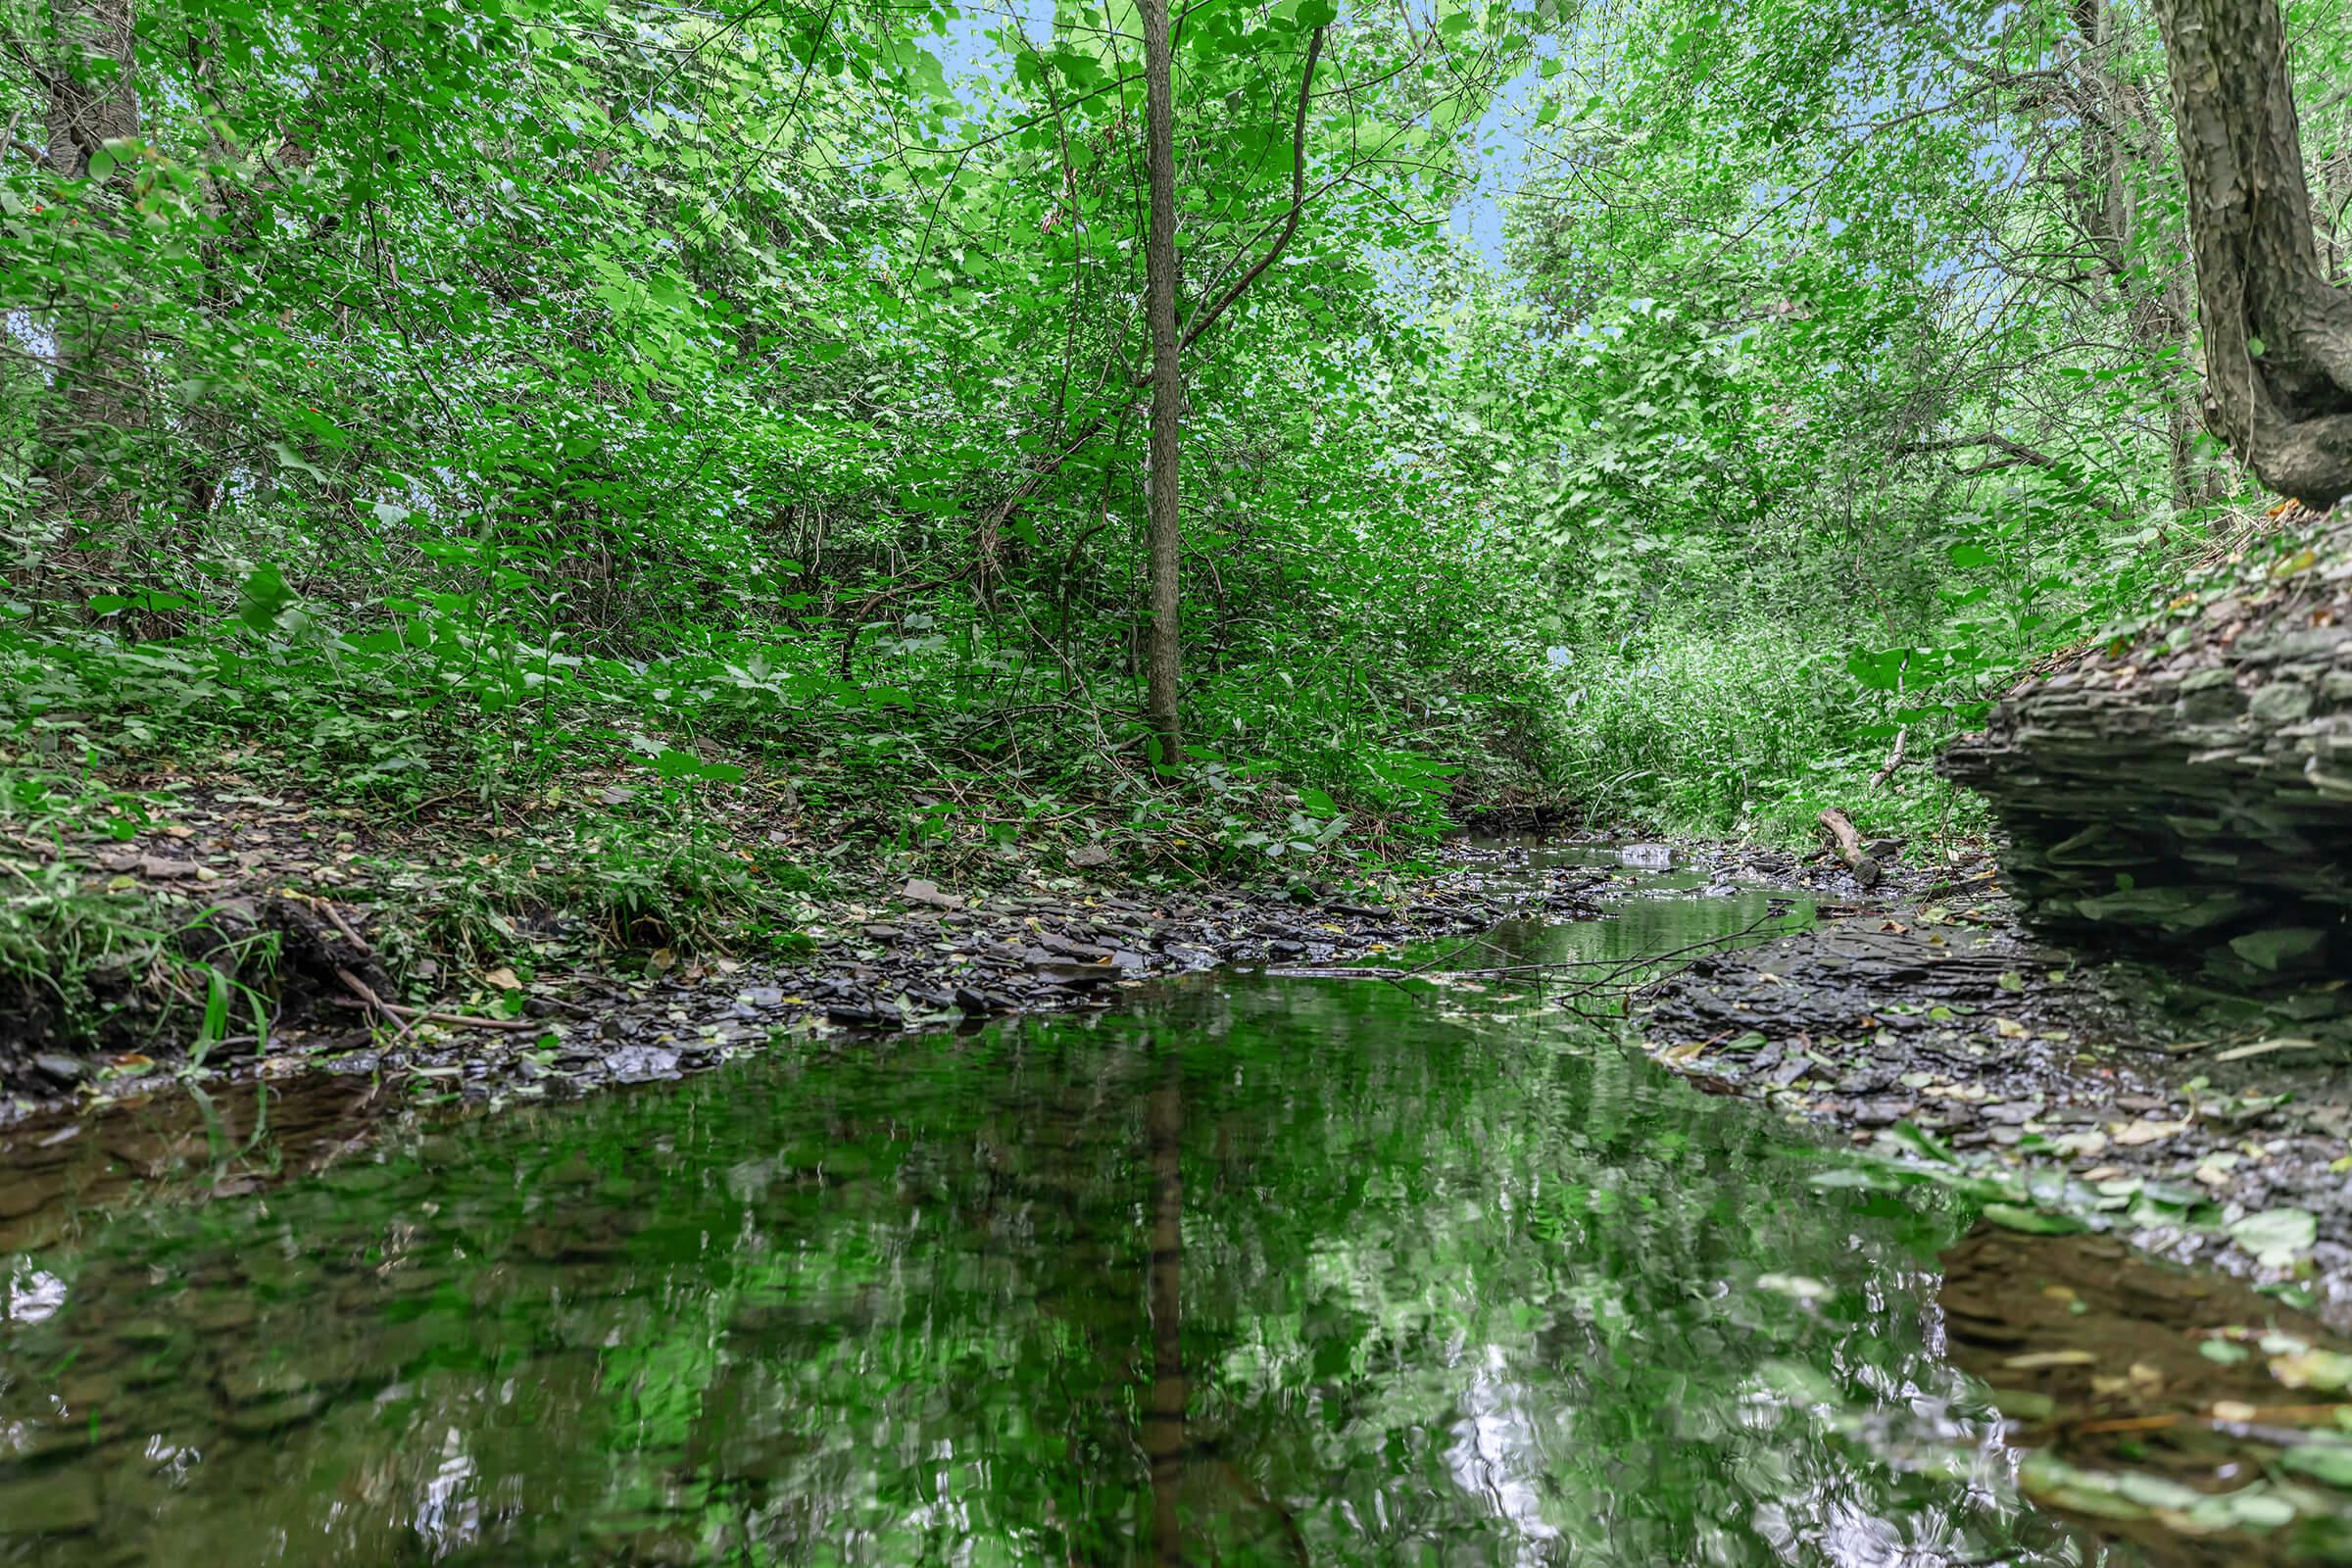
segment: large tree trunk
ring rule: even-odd
[[[2329,284],[2321,268],[2278,0],[2157,0],[2156,11],[2168,57],[2175,123],[2181,147],[2205,349],[2207,420],[2272,488],[2322,508],[2352,491],[2352,292]]]
[[[1146,66],[1147,169],[1151,220],[1147,244],[1147,315],[1152,350],[1149,493],[1151,638],[1149,647],[1148,720],[1158,741],[1162,767],[1180,766],[1180,527],[1178,474],[1183,388],[1177,312],[1178,272],[1175,227],[1171,39],[1167,0],[1141,0]]]
[[[138,494],[120,471],[123,438],[144,422],[135,328],[117,308],[125,302],[86,292],[66,302],[53,321],[55,383],[41,419],[38,441],[50,482],[48,509],[56,527],[52,558],[67,564],[85,535],[95,535],[101,550],[121,542],[137,515]],[[47,156],[53,174],[64,181],[89,178],[93,157],[111,142],[136,137],[139,127],[132,0],[52,0],[52,52],[47,70]],[[112,221],[131,199],[128,170],[110,176],[93,200],[93,217]]]

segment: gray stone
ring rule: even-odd
[[[2309,714],[2314,705],[2313,693],[2306,685],[2278,682],[2262,688],[2254,693],[2248,704],[2247,715],[2258,724],[2277,725],[2292,722]]]

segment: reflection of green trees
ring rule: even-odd
[[[1940,1226],[1880,1200],[1804,1185],[1818,1156],[1749,1110],[1694,1098],[1614,1048],[1560,1050],[1528,1027],[1456,1028],[1391,986],[1228,980],[1166,989],[1132,1015],[1032,1023],[735,1070],[660,1090],[523,1111],[443,1132],[253,1200],[125,1215],[40,1264],[71,1279],[69,1306],[0,1349],[0,1417],[48,1436],[50,1474],[99,1475],[109,1511],[97,1537],[43,1544],[28,1561],[83,1562],[166,1541],[182,1560],[407,1560],[1009,1564],[1124,1561],[1151,1512],[1140,1421],[1152,1362],[1145,1297],[1152,1036],[1181,1069],[1184,1355],[1190,1386],[1182,1499],[1196,1561],[1823,1561],[1825,1541],[1905,1540],[1928,1561],[1964,1559],[1986,1526],[1952,1483],[1903,1475],[1764,1393],[1768,1362],[1804,1363],[1867,1406],[1943,1396],[1916,1274]],[[1753,1288],[1759,1272],[1819,1277],[1836,1293],[1815,1305]],[[144,1453],[177,1446],[203,1454],[175,1490]]]

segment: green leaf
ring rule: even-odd
[[[2229,1234],[2266,1268],[2285,1267],[2313,1246],[2317,1238],[2317,1217],[2310,1211],[2299,1207],[2283,1206],[2248,1215],[2229,1225]]]
[[[2280,1457],[2280,1463],[2285,1468],[2310,1477],[2331,1487],[2352,1491],[2352,1445],[2329,1442],[2309,1442],[2288,1449]]]
[[[258,633],[274,630],[280,613],[296,598],[274,564],[263,564],[250,573],[241,588],[237,615],[243,623]]]
[[[1908,650],[1892,650],[1878,653],[1850,652],[1844,661],[1848,670],[1861,685],[1873,690],[1895,690],[1902,684],[1902,674],[1908,655]]]
[[[1999,1202],[1989,1202],[1983,1207],[1982,1214],[1984,1219],[2002,1228],[2027,1234],[2047,1235],[2079,1234],[2088,1228],[2081,1221],[2066,1215]]]
[[[1908,1120],[1898,1120],[1890,1131],[1892,1138],[1899,1144],[1925,1158],[1942,1164],[1957,1167],[1963,1163],[1955,1152],[1935,1136]]]
[[[664,779],[698,778],[728,782],[739,781],[745,776],[745,770],[738,765],[706,761],[698,756],[664,747],[652,760],[652,764],[658,774]]]

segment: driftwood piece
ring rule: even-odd
[[[1947,750],[1943,769],[1986,798],[2006,838],[2003,868],[2030,920],[2054,938],[2154,956],[2232,989],[2275,989],[2352,974],[2352,538],[2343,536],[2287,559],[2276,580],[2217,599],[2129,644],[2088,649],[2050,673],[2024,679],[1996,704],[1985,729]]]
[[[1849,868],[1858,884],[1865,889],[1874,888],[1882,877],[1882,866],[1865,846],[1861,834],[1847,815],[1841,810],[1830,808],[1820,812],[1817,820],[1838,857]]]

